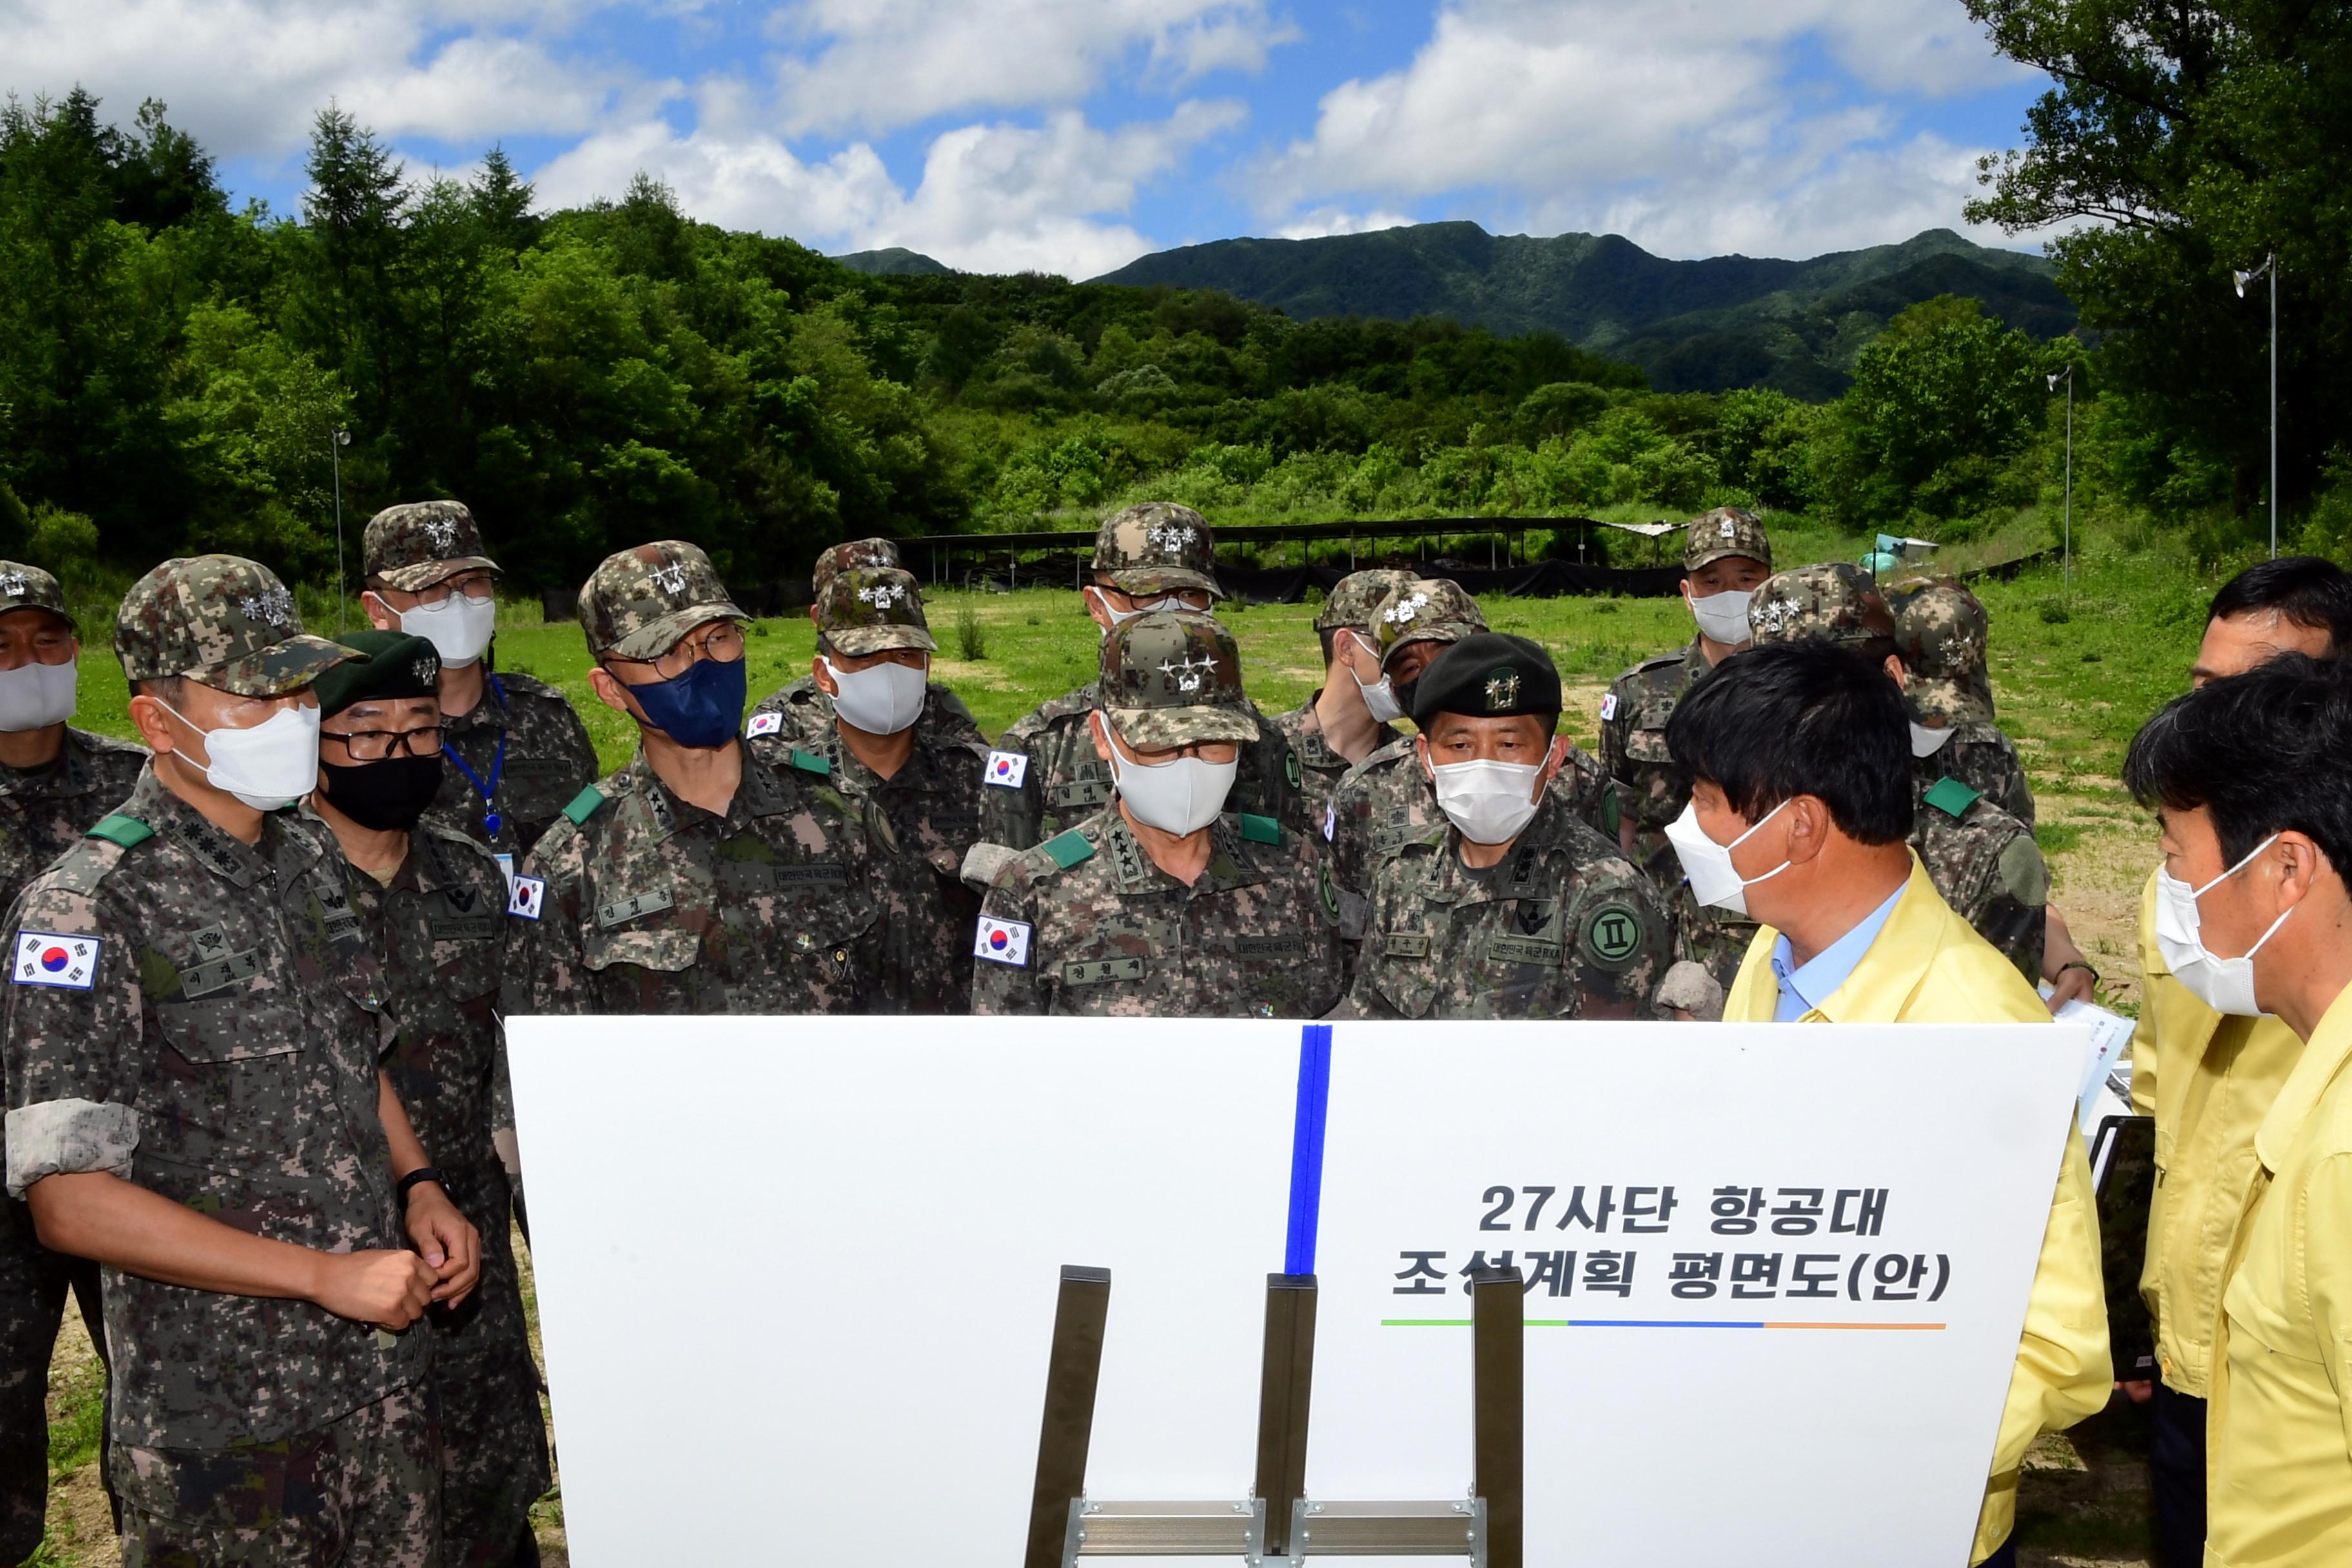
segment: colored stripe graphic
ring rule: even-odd
[[[1315,1271],[1330,1071],[1332,1030],[1329,1025],[1313,1024],[1303,1027],[1296,1108],[1293,1157],[1284,1273],[1295,1276],[1310,1275]]]
[[[1881,1331],[1944,1331],[1948,1325],[1941,1322],[1897,1322],[1883,1323],[1775,1321],[1624,1320],[1524,1320],[1525,1328],[1603,1328]],[[1471,1327],[1471,1319],[1395,1319],[1380,1321],[1382,1327]]]

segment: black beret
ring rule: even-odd
[[[1491,632],[1475,634],[1454,642],[1421,673],[1413,689],[1412,719],[1424,731],[1441,712],[1477,718],[1558,714],[1562,709],[1562,687],[1555,663],[1541,645],[1526,637]]]
[[[313,683],[323,720],[362,701],[436,695],[440,660],[434,644],[426,638],[395,631],[370,630],[347,634],[336,639],[340,645],[367,657],[337,664],[321,673]]]

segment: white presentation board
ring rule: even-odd
[[[1251,1481],[1265,1276],[1283,1268],[1300,1025],[1260,1022],[522,1018],[508,1026],[572,1555],[584,1568],[656,1561],[1017,1563],[1023,1548],[1059,1266],[1108,1266],[1114,1278],[1088,1483],[1097,1498],[1241,1498]],[[1328,1498],[1457,1497],[1469,1479],[1469,1339],[1459,1271],[1481,1249],[1538,1273],[1528,1293],[1528,1563],[1801,1562],[1811,1564],[1963,1562],[2086,1042],[2079,1030],[1648,1025],[1334,1025],[1309,1490]],[[1717,1187],[1762,1190],[1755,1235],[1715,1232]],[[1721,1254],[1713,1298],[1674,1293],[1675,1254]],[[1773,1234],[1774,1212],[1818,1187],[1824,1210],[1811,1235]]]

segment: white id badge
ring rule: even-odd
[[[512,897],[515,876],[515,858],[511,852],[501,852],[496,854],[495,858],[502,872],[510,900]]]

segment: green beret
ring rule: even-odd
[[[1412,719],[1425,731],[1441,712],[1473,718],[1558,714],[1563,706],[1561,681],[1552,658],[1538,642],[1520,637],[1485,631],[1458,639],[1424,669],[1414,685]]]
[[[369,630],[351,633],[336,639],[341,647],[363,657],[338,664],[320,673],[312,683],[320,702],[322,720],[363,701],[436,695],[441,660],[433,643],[426,638],[395,631]]]

